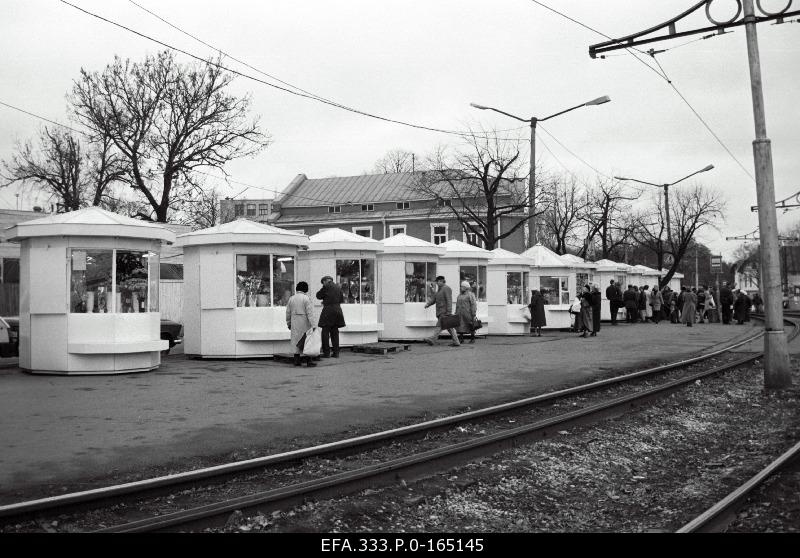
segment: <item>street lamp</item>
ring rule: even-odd
[[[531,130],[530,170],[528,198],[531,215],[527,225],[529,242],[531,246],[536,245],[535,208],[535,135],[537,123],[585,106],[597,105],[606,103],[610,101],[609,96],[603,96],[550,115],[544,118],[532,117],[528,119],[519,117],[509,113],[492,107],[480,105],[475,103],[470,103],[471,106],[480,110],[491,110],[523,122],[529,122]]]
[[[694,172],[680,179],[668,184],[657,184],[636,179],[615,176],[614,178],[618,180],[631,181],[653,186],[663,188],[664,192],[666,217],[667,235],[668,242],[671,242],[670,216],[669,211],[669,204],[668,191],[669,187],[700,173],[708,171],[713,169],[715,165],[711,164],[702,169]]]

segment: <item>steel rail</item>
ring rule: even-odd
[[[723,532],[735,517],[735,511],[741,506],[757,487],[770,477],[798,459],[800,455],[800,441],[774,461],[734,491],[697,517],[676,531],[678,533],[705,532]]]
[[[651,368],[493,406],[388,430],[329,443],[271,455],[116,485],[14,503],[0,506],[0,518],[23,518],[35,513],[85,506],[115,498],[141,496],[198,481],[216,479],[255,469],[280,465],[339,452],[376,445],[387,440],[393,440],[448,427],[493,415],[498,415],[553,400],[590,391],[642,377],[666,372],[706,360],[750,343],[764,336],[762,331],[746,339],[698,356]]]
[[[269,511],[302,502],[310,497],[318,498],[340,496],[367,487],[374,487],[382,482],[395,482],[398,478],[411,479],[428,476],[434,472],[445,470],[477,458],[515,447],[519,443],[542,439],[566,428],[595,423],[600,420],[620,415],[654,400],[659,399],[693,382],[761,358],[761,352],[654,387],[588,407],[511,429],[351,471],[345,472],[314,480],[178,512],[103,529],[96,532],[142,532],[161,531],[182,526],[204,527],[224,524],[228,514],[237,510],[242,512]]]

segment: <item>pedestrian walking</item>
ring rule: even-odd
[[[711,323],[715,322],[714,316],[716,312],[716,303],[714,295],[712,290],[710,290],[706,293],[705,306],[705,313],[708,317],[708,322]]]
[[[759,313],[763,313],[764,309],[763,300],[758,291],[753,293],[752,299],[752,303],[755,309],[755,312]]]
[[[426,303],[425,308],[435,305],[437,323],[432,336],[424,340],[430,345],[434,345],[438,342],[438,338],[443,328],[442,318],[446,315],[450,315],[452,311],[452,290],[446,283],[444,276],[437,276],[436,281],[438,288],[432,299]],[[451,346],[459,347],[460,344],[455,327],[451,327],[446,329],[450,333],[452,340]]]
[[[296,293],[289,298],[286,304],[286,319],[287,325],[291,332],[290,342],[294,348],[294,366],[301,366],[301,354],[304,348],[306,337],[306,332],[312,328],[313,305],[307,294],[309,286],[306,282],[302,281],[296,284]],[[311,356],[305,356],[307,367],[317,366]]]
[[[735,299],[733,305],[734,315],[737,325],[741,325],[746,321],[747,315],[747,310],[751,304],[751,300],[744,291],[737,289],[735,295]]]
[[[622,293],[619,286],[615,282],[615,280],[611,279],[609,287],[606,288],[606,298],[608,299],[612,325],[617,325],[618,311],[623,305]]]
[[[460,293],[456,301],[456,307],[455,314],[459,317],[460,321],[457,331],[459,342],[463,344],[464,336],[468,332],[471,336],[469,343],[472,344],[475,342],[475,332],[474,325],[477,315],[477,301],[475,296],[468,281],[462,281],[460,284]]]
[[[697,292],[697,307],[698,323],[704,323],[705,309],[706,295],[704,287],[700,287]]]
[[[322,331],[322,358],[339,358],[340,349],[339,340],[339,328],[346,326],[341,306],[344,301],[344,297],[341,288],[333,280],[332,276],[326,276],[321,279],[322,287],[316,294],[316,298],[322,301],[323,308],[321,312],[318,324]]]
[[[546,315],[544,305],[545,300],[539,291],[534,289],[531,293],[531,300],[529,307],[531,316],[530,335],[533,336],[541,336],[541,328],[547,325],[546,322]]]
[[[681,313],[681,322],[686,324],[688,327],[692,327],[696,316],[697,295],[690,290],[687,289],[683,291],[683,305]]]

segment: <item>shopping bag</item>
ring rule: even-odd
[[[522,307],[521,311],[524,319],[528,320],[526,321],[531,321],[532,318],[530,308],[526,306]]]
[[[476,318],[473,323],[472,326],[473,331],[477,331],[483,327],[483,323],[480,319]]]
[[[305,342],[302,353],[304,356],[315,357],[319,356],[321,351],[322,341],[321,328],[317,327],[313,327],[307,331],[305,335]]]

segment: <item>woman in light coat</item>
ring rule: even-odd
[[[688,327],[692,327],[695,319],[697,296],[694,292],[686,288],[683,293],[683,305],[681,313],[681,322],[686,324]]]
[[[580,313],[576,316],[576,327],[578,327],[578,321],[580,321],[580,331],[582,331],[581,337],[587,337],[588,332],[594,335],[592,314],[591,301],[591,294],[589,285],[584,285],[583,290],[579,296],[580,300],[581,309]]]
[[[471,336],[469,343],[474,343],[475,339],[475,331],[473,325],[475,321],[477,312],[477,301],[475,296],[471,289],[470,283],[466,281],[462,281],[460,285],[460,293],[456,300],[455,315],[459,317],[460,321],[459,325],[456,329],[458,334],[459,342],[463,342],[464,334],[470,334]]]
[[[290,297],[287,303],[286,312],[286,319],[287,325],[291,331],[291,344],[295,347],[294,356],[294,366],[301,366],[301,353],[304,347],[305,341],[305,335],[308,330],[312,328],[313,306],[311,300],[307,295],[308,289],[308,284],[302,280],[296,286],[296,294]],[[316,366],[312,357],[305,357],[308,367]]]
[[[657,325],[662,317],[662,307],[664,303],[663,296],[661,292],[655,284],[650,295],[650,300],[649,304],[652,309],[652,321]]]

